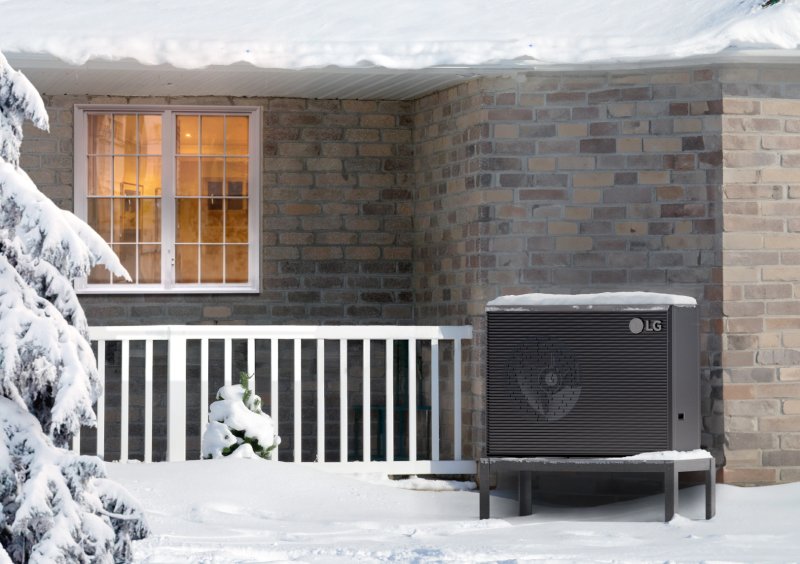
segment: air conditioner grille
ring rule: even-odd
[[[670,440],[669,332],[667,311],[611,312],[494,311],[487,314],[488,332],[487,397],[488,455],[494,456],[582,455],[591,456],[614,456],[669,449]],[[632,318],[641,319],[646,328],[660,327],[660,331],[631,332]]]

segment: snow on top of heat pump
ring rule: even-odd
[[[487,306],[557,306],[561,305],[572,306],[601,305],[634,305],[638,306],[657,305],[673,305],[694,306],[698,303],[693,297],[671,294],[638,291],[636,292],[611,292],[584,294],[557,294],[535,293],[502,296],[488,302]]]

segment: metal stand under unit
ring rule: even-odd
[[[678,496],[678,477],[681,472],[694,471],[703,471],[705,484],[705,519],[711,519],[715,514],[715,458],[667,459],[593,458],[562,458],[533,457],[529,458],[481,458],[478,465],[480,486],[479,513],[480,519],[490,518],[489,473],[491,469],[519,472],[519,515],[524,516],[533,514],[532,491],[532,482],[533,472],[558,471],[581,472],[629,472],[662,473],[664,477],[665,491],[665,522],[670,521],[676,512]]]

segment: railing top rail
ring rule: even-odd
[[[358,340],[369,339],[382,340],[389,339],[448,340],[472,338],[472,326],[400,326],[378,325],[211,325],[138,325],[134,326],[94,326],[89,329],[90,340],[110,340],[123,339],[142,340],[146,339],[165,340],[171,337],[220,339],[228,338],[239,339],[297,339]]]

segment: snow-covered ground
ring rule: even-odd
[[[522,561],[574,562],[609,561],[663,562],[668,561],[781,562],[800,561],[800,483],[757,488],[718,485],[717,515],[712,521],[704,521],[702,487],[681,491],[678,515],[668,524],[663,523],[663,498],[659,496],[594,508],[577,508],[536,506],[534,516],[515,517],[516,501],[492,496],[492,520],[478,521],[478,494],[474,491],[424,491],[403,489],[386,481],[373,481],[326,473],[310,467],[259,460],[226,459],[177,463],[108,464],[110,477],[127,487],[144,506],[154,535],[133,545],[138,562],[234,562],[305,561],[324,562],[417,561],[471,562]],[[405,485],[419,488],[419,480]]]
[[[167,63],[183,69],[246,62],[263,68],[352,67],[373,65],[412,69],[443,65],[516,65],[551,63],[569,64],[602,61],[668,60],[745,49],[797,49],[800,42],[800,0],[787,0],[763,10],[764,0],[501,0],[490,3],[456,0],[318,0],[302,3],[291,0],[177,0],[166,2],[160,0],[0,0],[0,50],[8,53],[49,54],[70,63],[131,58],[145,64]]]

